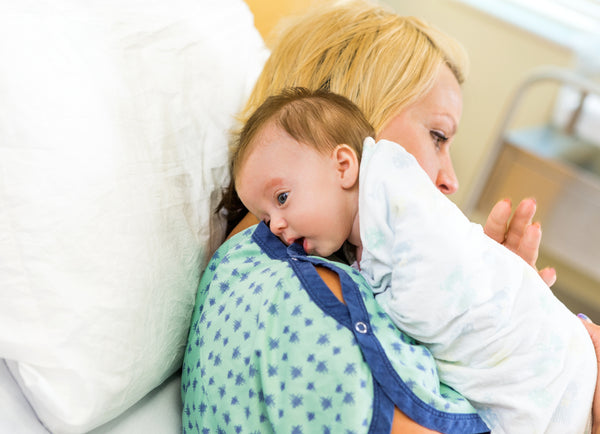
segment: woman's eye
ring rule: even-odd
[[[280,205],[283,205],[286,201],[288,197],[288,192],[284,192],[277,195],[277,200]]]
[[[435,146],[439,148],[441,145],[448,141],[448,137],[442,132],[437,130],[431,130],[431,132],[430,133],[433,139]]]

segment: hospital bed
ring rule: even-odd
[[[0,433],[181,433],[180,369],[199,277],[224,230],[211,216],[220,190],[227,180],[228,133],[268,54],[248,6],[241,0],[197,1],[111,0],[99,2],[43,2],[28,0],[0,4],[0,192]]]
[[[227,182],[227,135],[268,54],[247,6],[242,0],[197,1],[111,0],[97,2],[62,1],[54,4],[25,0],[0,5],[0,53],[3,62],[0,83],[0,433],[181,433],[180,368],[199,276],[225,229],[211,217],[220,188]]]

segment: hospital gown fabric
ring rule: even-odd
[[[363,250],[360,266],[378,301],[399,328],[429,348],[436,359],[441,380],[461,393],[471,402],[494,433],[557,433],[582,433],[589,430],[592,400],[596,379],[596,359],[591,341],[581,322],[553,294],[534,269],[515,254],[486,236],[480,226],[470,222],[454,204],[437,189],[412,156],[396,143],[369,139],[365,140],[361,164],[359,202],[360,227]]]
[[[349,267],[306,255],[298,244],[287,247],[262,223],[231,238],[214,255],[201,279],[182,370],[183,432],[282,433],[390,433],[394,404],[420,424],[447,433],[473,433],[489,431],[471,405],[460,395],[439,381],[434,361],[427,349],[397,329],[378,305],[372,292],[358,272]],[[316,263],[331,268],[340,276],[346,306],[336,298],[316,272]]]

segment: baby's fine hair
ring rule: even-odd
[[[325,154],[332,151],[340,144],[346,144],[352,148],[360,161],[363,142],[366,137],[375,137],[375,131],[356,104],[343,96],[323,90],[309,90],[305,88],[297,87],[284,89],[281,93],[268,97],[252,114],[242,129],[238,136],[232,161],[232,175],[236,177],[245,159],[251,151],[255,140],[263,130],[265,126],[272,123],[302,145],[310,146],[319,152]]]

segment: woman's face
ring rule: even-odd
[[[447,66],[443,66],[434,85],[431,90],[416,102],[406,108],[391,119],[378,134],[377,139],[387,139],[401,144],[406,150],[412,154],[434,183],[443,194],[452,194],[458,190],[458,181],[455,174],[450,155],[450,146],[455,135],[462,112],[462,96],[460,86],[454,75]]]

